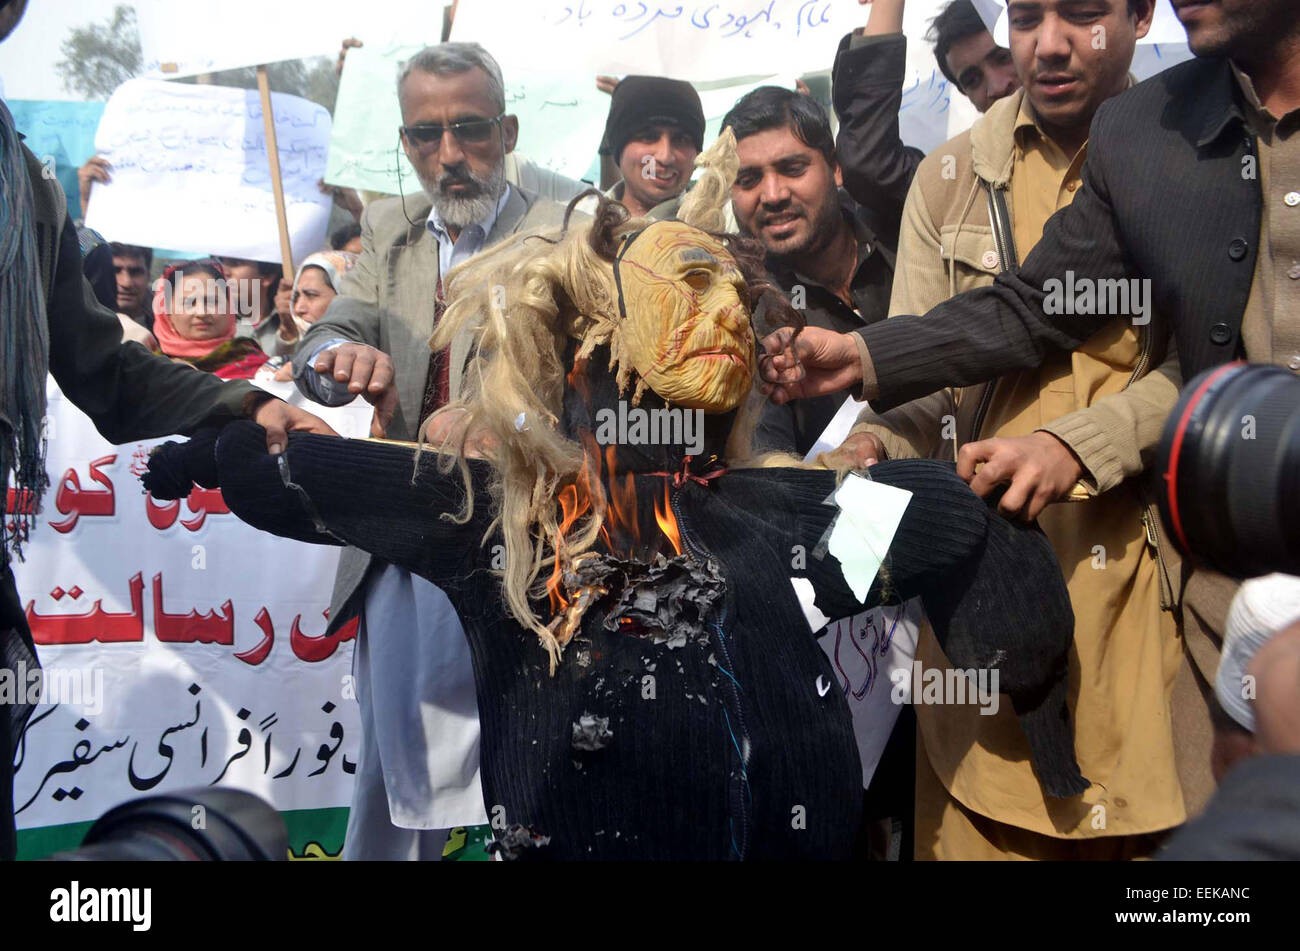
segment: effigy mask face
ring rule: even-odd
[[[721,242],[703,232],[677,221],[655,222],[623,248],[617,267],[626,312],[618,330],[623,361],[629,364],[654,392],[671,404],[717,413],[733,410],[748,393],[754,374],[754,347],[745,282],[733,256]]]

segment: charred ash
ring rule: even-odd
[[[725,582],[712,559],[702,562],[688,553],[667,557],[657,553],[649,563],[621,559],[609,554],[588,552],[570,562],[560,580],[566,595],[566,608],[552,620],[551,629],[561,644],[566,644],[577,631],[588,608],[612,594],[603,625],[606,630],[646,637],[656,644],[666,644],[671,649],[685,646],[689,637],[703,635],[715,615],[725,591]]]

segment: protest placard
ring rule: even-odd
[[[829,68],[841,36],[865,22],[865,9],[854,0],[698,0],[686,3],[626,2],[611,0],[536,0],[524,4],[514,0],[463,0],[458,7],[451,39],[480,41],[502,62],[537,63],[539,51],[562,60],[565,71],[590,74],[649,74],[698,81],[778,73],[800,73]]]
[[[436,43],[442,30],[443,3],[420,0],[366,0],[365,4],[346,0],[313,0],[308,10],[297,4],[268,3],[264,0],[186,0],[182,5],[174,0],[135,0],[145,78],[177,78],[287,60],[337,55],[343,39],[354,36],[374,45],[416,35],[430,37]]]
[[[481,42],[502,62],[537,62],[537,50],[563,50],[564,69],[573,74],[650,74],[686,79],[703,88],[721,81],[735,90],[731,103],[759,83],[789,85],[794,76],[831,70],[842,37],[866,24],[870,9],[852,0],[735,0],[731,3],[657,4],[614,2],[610,0],[544,0],[524,5],[512,0],[462,0],[451,38]],[[944,7],[945,0],[916,0],[907,7],[905,23],[909,46],[899,127],[904,141],[926,151],[968,127],[977,114],[971,104],[953,90],[940,71],[924,35],[930,20]]]
[[[136,79],[120,86],[107,105],[96,136],[96,148],[113,166],[113,182],[94,186],[85,223],[110,240],[172,249],[195,254],[217,254],[263,261],[281,261],[275,202],[267,158],[262,106],[257,91]],[[317,186],[325,171],[331,123],[329,113],[321,106],[297,97],[274,93],[274,115],[293,256],[296,263],[324,245],[332,201]]]
[[[94,154],[94,136],[105,106],[103,102],[72,102],[33,100],[15,100],[6,102],[14,118],[16,129],[25,136],[25,144],[44,165],[46,174],[54,175],[62,186],[75,216],[80,215],[78,173],[79,167]]]
[[[24,734],[13,787],[21,856],[34,857],[78,843],[87,823],[126,799],[215,783],[256,793],[285,814],[295,854],[339,854],[360,746],[360,718],[350,677],[354,627],[325,637],[325,621],[339,549],[294,542],[259,532],[228,513],[219,490],[195,489],[186,500],[162,502],[143,492],[138,477],[157,439],[113,446],[50,380],[49,389],[49,488],[15,576],[44,671],[23,670],[23,689],[39,678],[45,692]],[[312,405],[340,434],[367,435],[371,407],[360,400],[338,410]],[[289,383],[276,390],[299,403]]]

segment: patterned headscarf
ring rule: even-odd
[[[171,319],[170,312],[174,295],[173,286],[174,276],[187,270],[194,273],[212,271],[216,272],[224,285],[227,275],[221,264],[213,259],[175,264],[165,269],[161,278],[156,284],[153,302],[154,326],[153,331],[163,353],[168,356],[190,360],[204,357],[222,344],[232,339],[236,333],[236,323],[234,319],[230,320],[228,332],[219,337],[202,340],[191,340],[180,335]]]
[[[341,277],[353,268],[359,256],[352,252],[332,250],[310,254],[302,263],[296,272],[292,291],[296,295],[303,272],[310,267],[320,268],[325,274],[330,287],[337,293],[339,290]],[[312,325],[306,321],[292,317],[301,335]]]
[[[35,504],[50,483],[45,468],[46,443],[42,429],[46,410],[46,380],[49,362],[49,343],[46,305],[37,251],[34,198],[23,151],[10,111],[0,102],[0,496],[6,512],[0,520],[0,563],[7,562],[10,548],[21,558],[21,544],[35,521]],[[9,513],[8,488],[14,488],[17,502]]]

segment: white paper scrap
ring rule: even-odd
[[[912,495],[909,491],[890,486],[850,473],[832,496],[839,508],[829,542],[829,552],[839,560],[845,581],[859,601],[865,601]]]
[[[805,456],[805,461],[810,462],[823,452],[828,452],[838,448],[848,436],[850,431],[862,409],[868,405],[866,401],[861,401],[848,397],[818,439]]]
[[[790,577],[790,581],[794,589],[800,605],[812,631],[816,632],[822,629],[829,622],[830,618],[820,611],[815,604],[815,592],[810,579]]]

